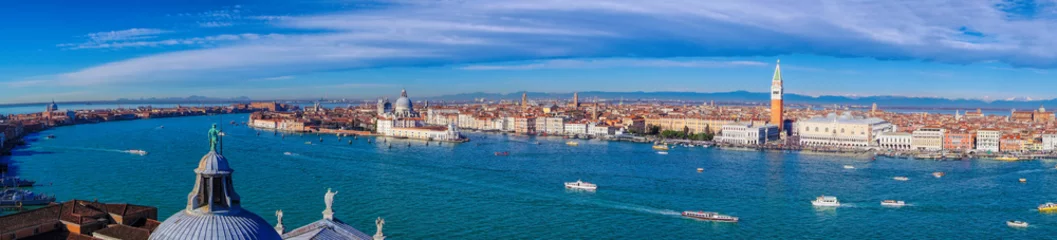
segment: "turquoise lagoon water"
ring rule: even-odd
[[[278,137],[266,132],[256,137],[256,130],[226,125],[225,154],[231,162],[236,187],[245,207],[274,222],[273,211],[283,209],[288,230],[320,219],[326,187],[339,191],[334,204],[339,218],[369,234],[374,234],[373,218],[381,216],[387,219],[385,231],[392,239],[528,239],[551,238],[580,239],[700,239],[709,238],[874,239],[1023,239],[1057,237],[1057,216],[1037,213],[1036,205],[1057,199],[1057,172],[1055,162],[1035,161],[1008,163],[984,160],[943,162],[899,159],[862,159],[789,153],[735,151],[697,148],[674,148],[669,155],[657,155],[648,145],[616,142],[582,141],[578,147],[565,146],[565,140],[558,138],[471,134],[472,142],[455,145],[413,141],[395,140],[392,149],[357,138],[352,144],[328,135],[321,144],[316,135]],[[62,200],[77,198],[158,206],[161,219],[181,210],[193,185],[193,168],[209,147],[205,133],[211,124],[246,119],[245,114],[143,120],[62,127],[31,136],[32,143],[4,161],[13,161],[15,173],[53,185],[38,187],[34,191],[55,194]],[[679,217],[681,210],[715,211],[742,217],[738,224],[705,222]],[[837,196],[846,206],[827,210],[813,208],[808,201],[822,194]],[[598,192],[565,191],[561,183],[580,179],[599,184]],[[906,200],[910,206],[886,209],[878,204],[886,199]],[[1025,220],[1033,225],[1026,229],[1013,229],[1004,225],[1010,219]],[[151,153],[143,157],[120,152],[126,149],[143,149]],[[929,175],[935,171],[945,171],[948,176],[938,179]],[[510,157],[493,156],[496,151],[510,151]],[[893,176],[908,176],[908,182],[893,181]],[[855,170],[842,169],[842,165],[855,165]],[[55,140],[38,137],[54,133]],[[1018,183],[1017,178],[1028,178],[1028,183]]]

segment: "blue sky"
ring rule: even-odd
[[[986,99],[1032,98],[1048,99],[1057,97],[1053,68],[1057,65],[1057,25],[1057,5],[1052,1],[1004,1],[990,0],[934,1],[725,0],[711,1],[681,0],[653,1],[613,0],[571,1],[567,0],[357,1],[107,1],[103,2],[38,0],[5,3],[0,24],[0,103],[186,96],[273,98],[363,98],[397,94],[404,87],[413,95],[426,96],[469,92],[570,91],[767,91],[776,59],[781,59],[787,92],[811,95],[891,95]]]

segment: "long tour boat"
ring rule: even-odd
[[[597,189],[597,185],[587,182],[583,182],[582,180],[578,180],[575,182],[566,182],[564,186],[568,189],[575,189],[590,190],[592,191]]]
[[[738,222],[739,218],[731,216],[719,214],[715,212],[691,211],[682,211],[682,216],[690,218],[710,221],[723,222]]]
[[[900,207],[905,206],[905,202],[904,201],[890,200],[885,200],[881,202],[882,207],[883,206],[896,207]]]

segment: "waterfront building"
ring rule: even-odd
[[[975,112],[969,111],[965,112],[964,117],[965,119],[970,120],[979,119],[984,117],[984,114],[983,114],[981,109],[978,108]]]
[[[910,150],[912,142],[912,136],[910,133],[902,132],[883,132],[878,135],[878,146],[884,149],[901,150]]]
[[[425,140],[450,141],[464,141],[465,139],[461,134],[458,127],[455,123],[450,123],[445,126],[427,126],[424,120],[414,108],[412,100],[408,96],[406,90],[402,90],[401,95],[394,104],[391,112],[385,112],[385,105],[383,101],[380,105],[385,113],[378,116],[375,123],[375,131],[383,136],[411,138]],[[470,115],[464,116],[460,115],[458,119],[461,125],[465,120],[465,124],[469,127],[479,127]]]
[[[783,82],[780,71],[780,61],[776,62],[776,66],[772,80],[771,93],[771,111],[770,124],[777,125],[780,131],[784,129],[784,121],[783,114],[784,110],[783,101]]]
[[[1020,134],[1015,133],[1013,134],[1007,134],[1003,135],[999,142],[999,147],[1001,152],[1018,152],[1024,150],[1024,142],[1022,139]]]
[[[584,122],[567,122],[563,124],[564,134],[569,135],[578,135],[587,134],[588,132],[588,127],[589,129],[588,123]]]
[[[999,152],[1000,150],[1000,140],[1002,136],[1001,132],[996,129],[981,129],[976,131],[976,139],[975,148],[980,151]]]
[[[536,117],[535,125],[534,129],[537,134],[546,133],[548,124],[547,126],[546,118],[544,117],[538,117],[537,119]]]
[[[945,134],[943,145],[943,149],[950,150],[954,150],[965,151],[974,149],[974,134],[966,132],[958,132],[952,131]]]
[[[520,116],[514,118],[514,132],[522,134],[536,134],[536,118],[529,116]]]
[[[644,122],[645,126],[655,126],[659,127],[661,131],[671,130],[672,131],[680,131],[689,130],[690,133],[705,133],[706,129],[710,129],[714,132],[723,125],[737,123],[746,123],[756,125],[761,125],[766,124],[766,120],[756,119],[751,119],[745,120],[734,118],[708,118],[697,116],[669,116],[665,117],[653,117],[645,118]]]
[[[876,146],[878,137],[880,133],[896,131],[896,126],[880,118],[865,118],[852,116],[848,113],[839,116],[833,112],[824,117],[816,117],[797,121],[795,129],[799,137],[799,144],[803,146],[821,146],[865,148],[869,147]]]
[[[605,136],[614,135],[616,132],[617,128],[602,124],[596,124],[594,125],[590,125],[588,129],[588,133],[589,135],[600,136]]]
[[[548,134],[555,135],[559,135],[564,134],[564,118],[558,117],[549,117],[542,119],[545,124],[546,128],[544,132]]]
[[[1050,131],[1052,132],[1047,132],[1041,135],[1042,145],[1041,150],[1052,151],[1057,150],[1057,132],[1054,132]]]
[[[913,131],[912,136],[912,141],[911,148],[917,150],[943,150],[943,142],[946,134],[946,130],[942,128],[921,128]]]
[[[15,213],[0,217],[0,240],[31,239],[146,239],[155,228],[161,223],[157,221],[157,208],[148,206],[119,203],[101,203],[97,201],[75,200]]]
[[[737,123],[735,124],[728,124],[722,125],[720,133],[716,138],[716,142],[743,145],[760,145],[765,144],[770,141],[778,140],[780,136],[780,131],[777,125],[770,124],[754,126],[750,123]]]

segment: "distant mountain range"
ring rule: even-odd
[[[973,109],[977,108],[990,109],[1035,109],[1041,105],[1057,107],[1057,99],[1041,100],[1025,100],[1021,99],[989,101],[970,99],[953,99],[929,97],[879,96],[855,97],[826,95],[817,97],[804,95],[786,93],[784,97],[786,103],[796,104],[829,105],[834,104],[868,106],[874,103],[878,104],[880,108],[930,108]],[[735,102],[743,102],[770,103],[770,93],[741,91],[708,93],[690,92],[611,92],[590,91],[578,93],[582,102],[588,102],[596,97],[600,100],[618,100],[622,98],[626,101],[661,100]],[[522,92],[508,93],[490,93],[477,92],[423,98],[433,100],[460,101],[471,101],[475,99],[502,100],[520,101]],[[573,93],[558,93],[528,92],[528,99],[562,99],[567,100],[572,98]]]

